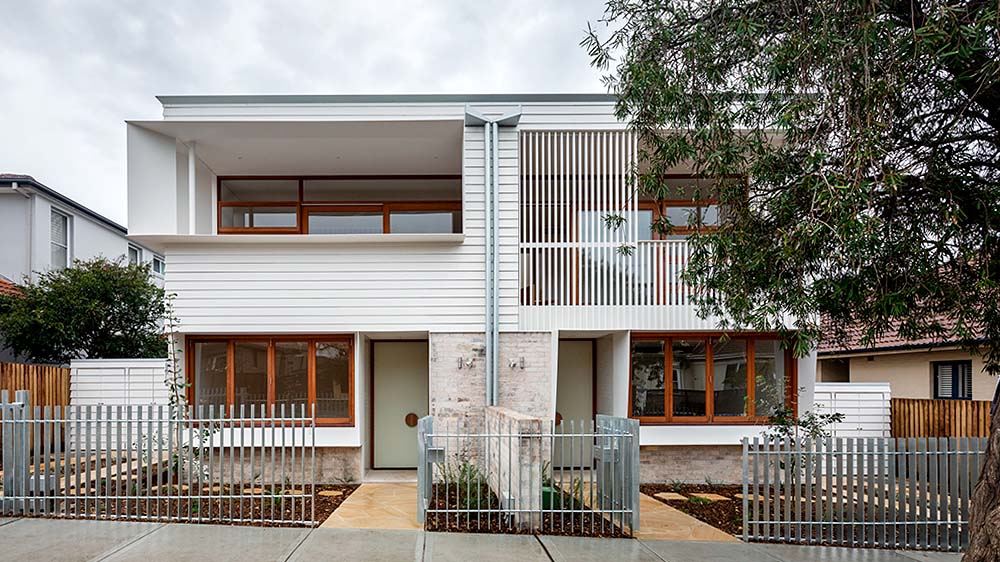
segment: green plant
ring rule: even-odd
[[[715,488],[717,484],[708,476],[704,476],[704,481],[707,487],[711,488]]]
[[[680,493],[684,487],[684,482],[680,480],[674,479],[669,482],[669,486],[671,490],[676,493]]]
[[[844,418],[844,414],[838,412],[832,413],[817,413],[811,410],[806,412],[801,417],[796,417],[794,411],[790,408],[782,408],[769,418],[769,424],[762,434],[766,439],[775,440],[782,440],[789,439],[796,442],[805,437],[815,440],[830,436],[828,427],[832,424],[842,422]]]
[[[488,503],[491,497],[485,476],[481,472],[476,465],[467,459],[463,459],[455,464],[443,463],[439,465],[445,483],[456,491],[456,497],[459,508],[464,509],[471,509],[475,507],[481,507],[484,503]]]
[[[71,267],[39,273],[36,282],[27,278],[10,294],[0,294],[0,331],[3,335],[3,343],[15,353],[37,363],[67,363],[74,358],[155,358],[164,356],[166,348],[160,325],[165,310],[165,293],[150,280],[149,265],[129,265],[120,260],[97,258],[89,261],[75,261]]]
[[[712,500],[705,498],[696,496],[692,496],[688,498],[689,503],[700,505],[704,505],[712,503]]]

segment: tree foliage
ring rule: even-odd
[[[16,354],[38,363],[65,363],[75,358],[140,358],[165,357],[166,345],[160,324],[165,312],[165,292],[150,282],[149,265],[134,265],[98,258],[91,261],[76,261],[72,267],[42,273],[35,283],[25,280],[13,294],[0,294],[0,332],[6,345]]]
[[[661,199],[670,195],[661,175],[688,164],[699,174],[722,179],[717,194],[728,219],[715,233],[691,237],[696,250],[687,274],[712,290],[702,302],[703,313],[724,315],[735,326],[781,330],[783,318],[794,318],[795,349],[803,354],[819,340],[818,312],[830,321],[832,337],[843,337],[846,328],[862,327],[863,343],[871,343],[892,330],[905,339],[932,338],[961,340],[970,346],[1000,338],[1000,293],[996,284],[1000,259],[1000,53],[997,2],[897,2],[708,0],[704,1],[612,0],[607,5],[605,37],[593,29],[584,42],[597,66],[614,69],[605,79],[619,99],[616,113],[638,133],[643,148],[637,190]],[[997,372],[1000,362],[995,346],[984,346],[988,369]]]
[[[699,302],[702,313],[722,316],[733,327],[782,330],[802,355],[822,337],[818,318],[829,319],[829,337],[844,339],[848,329],[860,329],[862,346],[892,333],[904,339],[956,340],[983,354],[987,371],[1000,374],[1000,95],[1000,8],[997,1],[701,0],[609,0],[601,29],[592,28],[583,42],[599,68],[610,70],[605,82],[618,97],[617,114],[637,132],[642,145],[636,190],[662,200],[670,194],[662,174],[687,165],[700,175],[720,178],[717,196],[727,215],[717,231],[692,235],[694,255],[685,275],[711,290]],[[965,560],[1000,560],[1000,392],[994,398],[992,433],[971,513],[972,541]]]

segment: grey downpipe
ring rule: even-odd
[[[498,225],[499,205],[498,188],[500,184],[499,177],[499,125],[495,120],[492,124],[492,145],[493,157],[490,169],[493,177],[490,193],[492,201],[492,214],[491,221],[493,248],[491,253],[492,261],[491,297],[492,309],[491,319],[492,337],[492,355],[491,370],[492,376],[491,393],[491,405],[498,405],[499,367],[499,300],[497,296],[497,290],[499,282],[499,230]]]
[[[486,346],[485,363],[486,406],[494,405],[493,398],[493,387],[494,375],[492,332],[493,321],[492,314],[493,310],[492,305],[493,296],[492,273],[493,234],[492,223],[493,213],[491,197],[493,175],[491,171],[492,166],[491,137],[492,129],[491,124],[488,120],[483,126],[484,132],[484,210],[485,260],[484,265],[485,283],[484,338]]]

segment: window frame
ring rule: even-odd
[[[409,201],[363,201],[307,200],[304,195],[304,183],[310,180],[340,180],[344,181],[361,180],[462,180],[462,174],[430,174],[428,175],[315,175],[293,176],[218,176],[216,180],[217,222],[217,234],[308,234],[308,215],[312,212],[343,210],[349,212],[351,208],[363,209],[376,208],[383,213],[383,227],[382,234],[390,234],[389,217],[393,211],[462,211],[463,199],[453,200]],[[222,201],[222,183],[228,180],[287,180],[298,181],[298,197],[296,201]],[[294,208],[296,215],[296,227],[222,227],[222,216],[224,207],[281,207]]]
[[[131,255],[128,256],[130,265],[141,265],[143,262],[143,250],[139,245],[129,243],[127,249],[130,254],[133,250],[136,255],[136,260],[134,263],[131,259]]]
[[[710,332],[644,332],[631,334],[629,342],[628,393],[628,416],[644,425],[761,425],[769,423],[768,416],[756,416],[755,351],[754,342],[760,340],[781,340],[775,332],[744,332],[736,334],[714,331]],[[724,335],[731,339],[738,339],[746,341],[747,375],[747,393],[748,413],[741,416],[714,416],[714,341]],[[673,416],[673,340],[702,340],[706,342],[705,416]],[[661,341],[664,346],[664,416],[639,416],[634,413],[633,349],[635,341]],[[785,360],[784,391],[785,404],[797,415],[797,363],[791,350],[784,349]]]
[[[227,336],[206,336],[188,337],[185,345],[187,356],[185,364],[187,388],[186,397],[189,404],[194,405],[196,379],[195,381],[194,348],[197,343],[225,343],[227,347],[226,374],[226,393],[225,416],[234,405],[235,389],[235,343],[240,342],[267,342],[267,403],[268,407],[275,403],[275,383],[276,377],[275,342],[306,342],[307,346],[308,405],[312,408],[316,403],[316,343],[348,343],[348,418],[316,418],[316,425],[326,427],[353,427],[355,423],[355,376],[356,362],[354,336],[349,334],[322,334],[320,335],[249,335]]]
[[[49,227],[50,235],[50,249],[49,256],[50,268],[56,268],[56,265],[52,263],[52,246],[60,247],[65,250],[65,263],[59,265],[57,269],[64,269],[68,267],[72,264],[73,258],[71,249],[72,245],[72,215],[61,210],[53,206],[50,209],[50,223]],[[59,243],[52,239],[51,232],[51,221],[54,216],[60,216],[65,222],[65,229],[66,239],[65,243]]]
[[[972,360],[967,360],[955,359],[957,360],[931,361],[932,387],[932,393],[933,399],[940,400],[963,400],[970,401],[973,399],[974,373],[972,369]],[[949,364],[952,368],[952,396],[940,396],[938,392],[938,368]],[[964,397],[954,395],[961,387],[959,376],[960,374],[958,366],[968,366],[969,379],[968,396]]]
[[[670,207],[694,207],[698,209],[698,213],[702,214],[704,209],[710,206],[719,204],[717,199],[682,200],[678,199],[653,201],[647,200],[638,202],[638,210],[652,211],[653,215],[651,224],[659,221],[664,214],[664,209]],[[663,233],[651,228],[652,240],[670,240],[669,236],[686,236],[698,232],[712,232],[718,230],[718,225],[704,225],[696,228],[686,224],[681,226],[674,225],[668,233]]]
[[[153,254],[151,261],[151,269],[154,274],[161,277],[165,275],[165,259],[159,255]],[[159,270],[157,267],[157,263],[161,264],[160,265]]]

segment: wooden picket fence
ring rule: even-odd
[[[30,404],[32,408],[36,406],[43,407],[66,406],[70,405],[70,369],[51,365],[42,365],[0,362],[0,391],[7,390],[11,398],[19,390],[26,390],[30,392]],[[63,435],[53,436],[53,440],[61,440]]]
[[[990,401],[891,398],[892,437],[903,438],[942,437],[988,437],[990,424]]]

